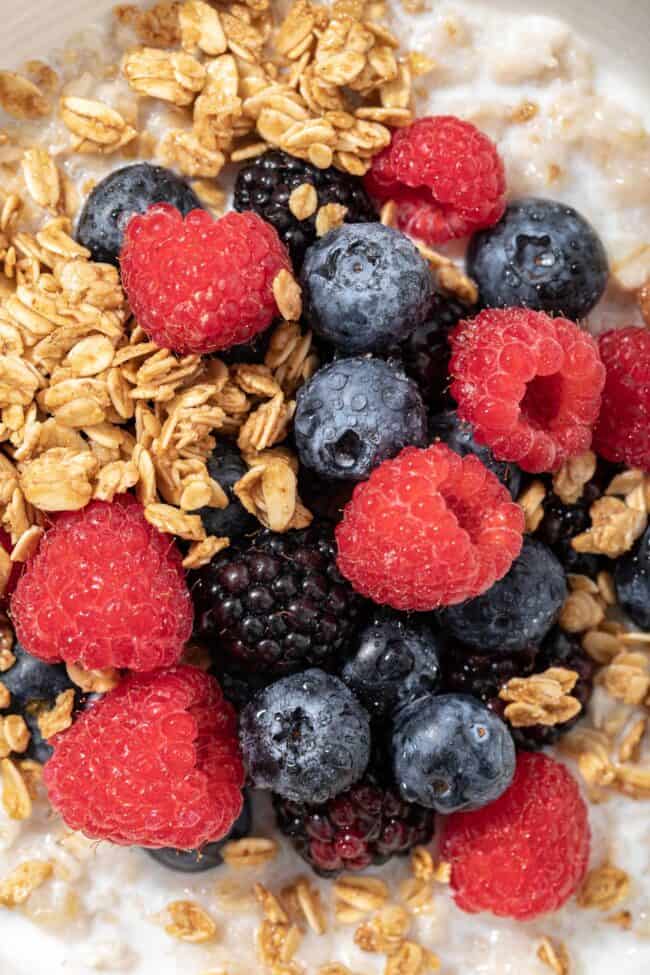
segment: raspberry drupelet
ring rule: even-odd
[[[367,481],[357,486],[336,530],[339,570],[363,596],[396,609],[427,611],[477,596],[505,575],[522,548],[523,512],[511,499],[507,490],[475,456],[461,457],[444,445],[438,444],[425,449],[405,448],[396,458],[375,469]]]
[[[44,779],[50,801],[70,828],[80,830],[90,838],[108,840],[119,845],[137,845],[150,848],[171,847],[183,850],[197,849],[226,835],[242,812],[244,771],[237,740],[237,719],[233,707],[225,701],[218,683],[213,677],[193,667],[181,666],[151,674],[131,676],[78,717],[73,726],[53,739],[54,754],[45,767]]]
[[[594,445],[597,452],[608,461],[623,462],[629,466],[650,470],[650,436],[648,432],[650,424],[650,331],[644,328],[629,327],[607,332],[599,337],[599,349],[607,374],[600,416],[594,434]]]
[[[461,322],[451,335],[452,351],[450,370],[453,380],[450,391],[458,403],[458,417],[472,425],[476,441],[489,447],[497,459],[515,462],[524,470],[534,473],[557,470],[565,460],[582,453],[590,447],[593,427],[598,415],[606,375],[596,341],[571,321],[520,308],[483,311],[472,320]]]
[[[394,133],[391,144],[375,158],[365,181],[368,192],[381,201],[392,200],[396,203],[398,227],[404,232],[429,244],[438,244],[493,225],[500,219],[505,209],[505,175],[503,163],[493,142],[473,125],[453,116],[433,116],[419,119]]]
[[[511,787],[495,802],[477,811],[456,813],[445,820],[441,842],[441,856],[452,864],[451,885],[457,906],[470,913],[488,911],[497,916],[528,920],[558,909],[575,893],[584,877],[589,860],[590,834],[587,808],[575,780],[564,766],[544,753],[519,753],[515,775]]]
[[[288,255],[274,228],[254,213],[229,213],[217,221],[205,211],[195,210],[183,218],[179,211],[167,204],[156,204],[144,214],[133,217],[126,228],[120,259],[122,282],[136,319],[154,342],[181,354],[203,354],[250,342],[256,335],[268,327],[278,312],[272,286],[278,271],[291,269]]]
[[[26,651],[50,663],[74,662],[89,670],[111,667],[148,670],[176,664],[192,631],[193,611],[179,552],[173,541],[146,522],[141,505],[127,494],[110,503],[95,500],[84,509],[59,515],[21,576],[10,606],[18,639]]]

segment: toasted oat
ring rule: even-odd
[[[72,147],[78,152],[114,152],[131,142],[137,135],[136,130],[128,124],[119,112],[100,101],[72,96],[67,96],[61,99],[60,110],[62,120],[71,133],[76,137]]]
[[[430,881],[434,875],[434,862],[431,852],[424,847],[418,846],[412,851],[410,859],[411,872],[417,880]]]
[[[295,321],[301,318],[302,306],[301,289],[294,277],[289,271],[282,269],[278,273],[273,282],[273,293],[280,313],[286,320]]]
[[[571,966],[570,959],[567,948],[563,942],[554,941],[544,936],[537,951],[537,956],[541,962],[551,969],[557,975],[570,975]]]
[[[0,719],[0,738],[6,743],[7,749],[7,754],[1,757],[8,757],[9,753],[22,754],[27,750],[31,739],[31,734],[23,717],[19,715],[9,715]]]
[[[273,972],[283,973],[296,972],[290,963],[298,948],[302,939],[302,933],[297,926],[284,923],[276,923],[267,919],[263,921],[258,931],[258,947],[263,963],[271,968]]]
[[[577,896],[577,903],[584,908],[595,908],[599,910],[607,911],[619,904],[628,897],[630,890],[630,878],[625,871],[609,863],[606,863],[588,872],[582,887]]]
[[[130,52],[125,58],[123,68],[125,76],[132,89],[138,93],[170,102],[178,106],[190,105],[205,85],[206,71],[202,64],[189,54],[182,52],[163,51],[148,47],[143,47]]]
[[[258,902],[262,908],[266,919],[276,924],[289,924],[289,918],[277,897],[268,890],[265,886],[260,883],[256,883],[254,887],[254,892]]]
[[[343,225],[346,216],[348,211],[346,207],[340,204],[332,203],[323,205],[319,208],[316,217],[316,233],[319,238]],[[288,316],[286,317],[298,317],[300,316]]]
[[[4,646],[0,648],[0,673],[4,673],[12,667],[16,661],[16,657],[11,651],[11,646],[13,646],[13,637],[9,646]],[[11,632],[9,627],[6,628]]]
[[[191,54],[195,53],[197,48],[207,55],[216,56],[224,53],[227,49],[227,42],[218,11],[202,0],[187,0],[179,9],[179,22],[181,34],[181,40],[184,50]]]
[[[282,441],[287,435],[290,422],[295,411],[295,402],[285,402],[283,393],[279,393],[270,400],[251,413],[241,428],[237,443],[242,452],[254,450],[262,451],[271,446]]]
[[[62,186],[59,172],[53,159],[45,149],[37,147],[26,151],[22,160],[23,173],[28,191],[33,199],[38,205],[56,213],[61,197]]]
[[[650,278],[640,288],[637,295],[637,301],[641,314],[646,325],[650,327]]]
[[[622,645],[617,637],[601,629],[589,629],[584,635],[582,639],[582,647],[598,664],[608,664],[621,651]]]
[[[635,720],[626,732],[619,746],[618,753],[618,758],[619,762],[623,763],[633,760],[637,760],[641,742],[645,735],[648,728],[648,718],[641,716]]]
[[[633,917],[630,911],[624,910],[605,918],[605,922],[619,927],[623,930],[631,930],[633,923]]]
[[[573,538],[572,545],[577,552],[607,555],[611,558],[617,558],[631,549],[634,543],[644,533],[648,520],[647,511],[637,509],[614,497],[603,497],[593,504],[590,510],[593,525],[588,531]]]
[[[11,563],[20,563],[28,561],[36,552],[44,533],[44,529],[37,525],[33,525],[21,534],[13,548],[11,554]]]
[[[213,941],[217,933],[217,928],[215,922],[205,910],[197,903],[187,900],[178,900],[167,905],[164,914],[168,919],[165,928],[166,933],[179,940],[196,944],[200,944]]]
[[[12,117],[21,120],[42,118],[50,113],[50,104],[38,86],[21,75],[8,71],[0,71],[0,106]]]
[[[381,909],[373,919],[360,925],[355,932],[354,940],[356,945],[365,952],[392,954],[400,948],[411,926],[411,918],[405,909],[395,905],[390,905]]]
[[[0,762],[0,775],[2,782],[2,805],[10,819],[19,820],[27,820],[31,814],[32,808],[32,801],[25,781],[17,765],[10,758],[3,758]]]
[[[530,533],[534,532],[539,526],[544,516],[543,501],[546,495],[546,488],[543,482],[535,480],[531,483],[518,498],[518,504],[523,508],[525,519],[525,530]]]
[[[317,975],[355,975],[347,966],[337,962],[333,963],[327,963],[319,967],[317,971]]]
[[[385,975],[419,975],[424,970],[425,956],[424,948],[415,942],[405,941],[399,947],[387,960],[385,968]],[[427,959],[428,965],[427,967],[431,967],[431,956]]]
[[[169,504],[157,503],[150,503],[145,506],[144,513],[146,520],[160,531],[166,533],[176,535],[189,541],[201,542],[205,540],[206,534],[200,516],[188,514]]]
[[[410,912],[415,914],[428,913],[433,909],[433,887],[431,881],[413,876],[406,879],[400,884],[399,891],[399,896],[402,902]]]
[[[89,671],[74,663],[66,663],[66,669],[70,680],[85,692],[103,694],[116,688],[120,681],[120,672],[115,668],[108,668]]]
[[[202,541],[198,541],[191,544],[186,556],[183,560],[183,567],[186,569],[196,569],[207,564],[213,559],[215,555],[229,546],[230,540],[226,537],[209,536]]]
[[[291,212],[298,220],[303,221],[314,215],[318,206],[318,195],[313,185],[309,183],[303,183],[292,191],[289,198],[289,208]]]
[[[559,622],[561,627],[566,631],[572,633],[580,633],[595,628],[604,618],[604,611],[598,599],[589,592],[581,590],[574,590],[568,595],[561,612]]]
[[[226,162],[226,156],[221,150],[207,146],[193,132],[184,130],[168,130],[158,145],[157,154],[166,165],[176,167],[185,175],[193,179],[207,180],[216,178],[221,172]]]
[[[347,906],[366,912],[376,911],[386,903],[389,893],[387,885],[379,878],[368,876],[344,875],[336,880],[334,884],[334,894],[337,899]]]
[[[255,837],[249,837],[245,839],[227,842],[221,852],[225,863],[236,868],[249,867],[259,867],[271,862],[277,857],[279,850],[277,842],[271,839]]]
[[[53,865],[49,861],[35,860],[28,860],[18,865],[0,884],[0,905],[7,908],[12,908],[24,904],[33,892],[44,884],[53,875]]]
[[[506,683],[499,693],[499,697],[508,703],[503,714],[513,727],[529,727],[539,724],[546,726],[552,726],[566,722],[577,715],[581,710],[582,706],[579,700],[571,694],[579,677],[578,672],[558,667],[553,667],[540,674],[535,674],[527,678],[513,678]]]
[[[38,717],[38,725],[43,738],[47,740],[56,734],[67,729],[72,723],[72,715],[74,707],[75,693],[73,688],[63,692],[57,696],[55,704],[53,708],[47,711],[40,713]]]
[[[40,786],[42,782],[43,765],[33,760],[28,759],[24,759],[17,762],[18,768],[30,799],[35,800],[38,796]]]
[[[599,672],[596,679],[607,691],[611,696],[628,704],[642,704],[646,698],[650,689],[650,663],[643,653],[622,651],[610,663]]]
[[[563,464],[559,471],[553,477],[553,491],[564,503],[569,505],[574,504],[581,498],[586,484],[590,481],[596,470],[596,455],[590,450],[578,456],[571,458]]]
[[[48,450],[24,465],[20,478],[20,484],[27,501],[43,511],[77,510],[84,507],[93,495],[92,477],[98,472],[98,461],[90,451],[56,447]]]
[[[3,710],[9,708],[11,701],[11,695],[9,689],[0,681],[0,710]]]

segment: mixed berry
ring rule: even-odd
[[[249,834],[256,790],[271,791],[279,828],[319,875],[361,870],[431,842],[436,812],[443,815],[441,847],[458,907],[526,920],[559,907],[575,892],[586,871],[590,838],[586,807],[567,768],[539,750],[555,742],[579,720],[591,697],[595,666],[578,641],[557,624],[575,572],[595,575],[606,564],[599,555],[576,552],[571,542],[590,528],[590,506],[604,495],[613,462],[649,467],[650,347],[647,332],[630,328],[593,339],[580,323],[603,295],[608,276],[607,255],[594,229],[572,208],[546,199],[507,200],[504,167],[495,145],[473,125],[452,117],[431,117],[396,130],[363,179],[273,150],[243,165],[237,177],[233,212],[215,221],[176,173],[143,163],[116,170],[91,192],[76,231],[96,260],[115,264],[144,339],[193,362],[203,354],[206,374],[217,375],[218,359],[250,364],[253,381],[279,384],[268,365],[266,331],[280,316],[314,331],[325,362],[292,377],[296,408],[281,415],[299,461],[284,448],[250,447],[233,426],[215,440],[206,470],[221,507],[196,500],[190,513],[219,549],[195,570],[183,541],[157,529],[130,491],[48,518],[43,539],[18,579],[9,607],[19,643],[2,677],[10,713],[23,715],[33,733],[31,754],[42,763],[50,801],[68,825],[92,838],[145,848],[160,865],[191,874],[219,866],[224,842]],[[650,628],[650,541],[648,533],[614,567],[619,603],[636,624]],[[476,308],[438,288],[426,247],[470,235],[467,268],[479,287]],[[511,721],[512,687],[554,674],[569,705],[563,721]],[[263,529],[253,512],[281,517],[285,495],[298,486],[319,516],[299,528]],[[591,448],[602,457],[573,501],[555,492],[552,476]],[[72,690],[70,725],[46,742],[39,734],[37,715]],[[528,535],[520,495],[538,474],[548,491]],[[119,683],[99,696],[83,694],[71,677],[110,672]],[[342,219],[324,235],[316,214],[332,205]],[[203,670],[184,657],[190,636],[203,649]],[[165,437],[182,417],[181,395],[177,410],[152,436]],[[277,482],[262,479],[270,463]],[[268,411],[268,431],[280,417]]]

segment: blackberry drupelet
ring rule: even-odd
[[[619,604],[637,626],[645,630],[650,629],[650,530],[648,529],[631,551],[616,561],[615,581]]]
[[[576,671],[579,677],[572,694],[582,703],[582,711],[574,718],[564,723],[552,726],[537,725],[521,728],[510,728],[516,744],[521,749],[535,750],[552,744],[572,728],[583,715],[592,695],[595,666],[578,641],[565,634],[559,627],[554,627],[539,647],[530,646],[518,652],[503,656],[477,653],[457,643],[449,643],[443,656],[442,689],[447,692],[469,694],[477,698],[502,717],[507,704],[499,698],[499,691],[511,679],[516,677],[525,678],[553,667],[561,667]]]
[[[335,662],[355,632],[362,602],[340,575],[336,566],[336,549],[331,528],[324,522],[314,524],[307,529],[280,534],[266,530],[259,533],[248,544],[228,549],[195,573],[191,584],[196,610],[199,635],[213,644],[215,655],[228,655],[235,670],[247,670],[279,676],[312,666],[327,667]]]
[[[464,305],[454,298],[435,291],[432,298],[431,306],[425,321],[420,325],[398,346],[391,348],[390,354],[401,359],[406,373],[416,381],[426,405],[434,412],[452,408],[456,405],[449,392],[449,363],[451,352],[448,340],[449,331],[463,318],[472,317],[476,309]]]
[[[239,170],[234,193],[234,208],[239,211],[253,210],[274,227],[289,250],[294,266],[300,267],[307,247],[316,239],[316,215],[319,207],[332,203],[347,207],[346,222],[357,223],[378,221],[378,216],[360,180],[333,168],[321,169],[278,150],[272,150],[249,162]],[[300,221],[288,207],[292,191],[305,184],[313,185],[318,197],[317,207],[313,214]]]
[[[434,815],[432,811],[402,800],[397,789],[380,771],[380,763],[376,762],[360,781],[345,792],[326,803],[318,805],[290,802],[275,795],[274,804],[278,826],[291,840],[298,853],[319,876],[334,876],[343,871],[354,872],[385,863],[394,856],[407,854],[416,846],[429,843],[434,833]]]

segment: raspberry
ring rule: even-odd
[[[381,865],[396,855],[405,855],[416,846],[430,843],[434,832],[434,813],[416,804],[410,804],[401,799],[396,788],[386,783],[374,772],[367,772],[363,779],[348,790],[326,803],[318,805],[291,802],[274,796],[274,806],[279,827],[292,841],[298,852],[317,874],[324,876],[334,876],[344,870],[351,872],[363,870],[372,865]]]
[[[81,510],[60,515],[45,536],[37,553],[28,564],[13,595],[11,609],[18,639],[27,651],[50,663],[65,661],[78,663],[88,670],[112,667],[148,670],[176,664],[192,629],[192,606],[181,563],[181,556],[172,541],[146,522],[141,506],[127,495],[110,504],[97,500]]]
[[[523,514],[498,479],[473,456],[460,457],[445,445],[438,444],[425,449],[407,447],[393,460],[387,461],[374,470],[367,481],[357,486],[336,530],[339,569],[359,592],[379,603],[403,610],[430,610],[478,596],[506,574],[522,546]]]
[[[587,450],[591,444],[592,427],[598,415],[605,374],[595,340],[573,323],[563,318],[552,319],[543,313],[517,308],[482,311],[474,320],[461,322],[451,335],[452,353],[450,369],[453,380],[451,391],[458,404],[458,417],[473,425],[475,440],[490,447],[496,459],[515,462],[527,472],[555,471],[566,460]]]
[[[237,741],[237,721],[234,709],[224,699],[217,680],[193,667],[181,666],[162,672],[130,676],[81,715],[69,730],[54,737],[54,753],[43,773],[50,801],[71,828],[82,831],[90,838],[107,840],[120,845],[137,845],[152,848],[171,846],[188,851],[220,839],[228,832],[242,811],[244,772]]]
[[[607,460],[625,463],[629,466],[650,470],[650,438],[647,433],[650,422],[650,331],[640,328],[629,327],[607,332],[599,337],[599,350],[607,372],[601,412],[594,434],[594,446],[598,453]]]
[[[247,342],[269,326],[278,312],[272,289],[273,280],[281,269],[291,270],[288,255],[275,230],[254,213],[230,213],[216,221],[207,212],[196,210],[184,218],[173,206],[157,203],[144,214],[133,217],[126,228],[120,259],[122,282],[135,316],[152,340],[179,353],[207,353]]]
[[[505,175],[503,163],[493,142],[474,126],[453,116],[435,116],[419,119],[412,124],[395,132],[391,144],[376,157],[366,179],[366,187],[370,194],[382,201],[391,199],[396,202],[398,227],[406,233],[429,244],[439,244],[491,226],[498,222],[505,210]]]
[[[445,821],[441,845],[441,856],[452,864],[451,883],[457,905],[463,910],[472,913],[488,911],[498,916],[527,920],[558,909],[573,895],[584,877],[589,860],[590,834],[587,809],[576,782],[566,768],[545,754],[520,753],[512,786],[492,804],[477,811],[453,814]]]

